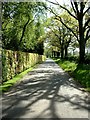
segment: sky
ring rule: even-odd
[[[66,5],[70,5],[70,0],[47,0],[55,3],[56,3],[56,1],[61,5],[65,4]],[[55,10],[58,10],[57,7],[58,6],[51,3],[47,2],[50,8],[50,4],[52,8],[53,7],[57,9]],[[53,14],[49,12],[47,12],[47,17],[49,17],[53,16]]]
[[[69,4],[70,2],[70,0],[50,0],[48,1],[56,2],[56,1],[60,3],[62,6],[65,2],[65,4]]]
[[[0,1],[9,2],[19,2],[17,1],[24,2],[43,2],[41,1],[45,2],[47,0],[0,0]],[[59,1],[60,4],[67,3],[71,0],[56,0]],[[55,0],[51,0],[49,1],[55,2]]]

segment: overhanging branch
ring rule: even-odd
[[[29,22],[29,20],[31,24],[34,20],[34,19],[30,21],[30,17],[27,22],[25,24],[23,28],[22,34],[20,40],[20,44],[22,42],[24,35],[26,28]]]
[[[72,32],[77,39],[78,41],[78,37],[77,36],[72,29],[67,26],[62,20],[60,16],[59,15],[59,19],[56,17],[55,19],[59,20],[64,26]]]
[[[50,0],[46,0],[46,1],[55,5],[57,5],[61,8],[68,12],[70,15],[76,19],[78,18],[72,14],[67,8],[61,5],[57,2],[57,3],[49,1]]]
[[[71,5],[75,14],[78,12],[76,11],[74,6],[71,0]]]
[[[87,31],[86,35],[85,42],[90,38],[90,27]]]
[[[88,9],[83,13],[83,17],[90,9],[90,7],[88,7]]]
[[[78,41],[78,37],[71,28],[70,28],[62,21],[61,17],[54,12],[51,8],[49,8],[54,15],[56,16],[55,19],[59,20],[64,26],[72,32],[77,39]]]
[[[86,29],[86,28],[88,25],[90,21],[90,17],[85,23],[84,28],[84,32]]]

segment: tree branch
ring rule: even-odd
[[[86,41],[90,38],[90,34],[85,40]]]
[[[83,15],[83,11],[85,7],[85,3],[83,2],[81,2],[80,5],[80,11]]]
[[[56,19],[60,21],[64,26],[72,32],[77,39],[78,41],[78,37],[77,36],[72,29],[67,26],[62,20],[60,16],[59,19],[58,18],[54,18]]]
[[[75,14],[76,13],[78,12],[76,11],[72,2],[71,0],[71,5]]]
[[[79,13],[78,6],[77,2],[74,2],[75,7],[77,12],[78,15]]]
[[[25,31],[27,26],[29,22],[29,20],[31,24],[34,20],[34,19],[30,21],[30,17],[27,22],[25,24],[23,28],[22,34],[20,39],[20,43],[21,43],[24,36]]]
[[[48,26],[49,30],[50,28],[51,30],[55,35],[56,36],[59,38],[59,36],[53,31],[55,30],[53,30],[49,27]]]
[[[86,26],[88,26],[89,21],[90,23],[90,17],[86,22],[84,26],[84,32],[86,29],[85,30]]]
[[[52,29],[52,31],[55,35],[56,36],[59,38],[59,34],[58,36]]]
[[[78,37],[71,28],[70,28],[62,21],[61,17],[54,12],[51,8],[49,8],[54,15],[56,16],[55,19],[56,19],[62,23],[68,30],[69,28],[69,32],[70,30],[77,39],[79,42]]]
[[[90,10],[90,6],[83,14],[83,17],[86,13],[87,12]]]
[[[72,14],[67,8],[61,5],[57,2],[57,3],[52,2],[48,0],[45,1],[49,1],[47,2],[57,5],[61,8],[68,12],[70,15],[76,19],[78,18]]]
[[[86,35],[85,42],[90,38],[90,27],[87,31]]]

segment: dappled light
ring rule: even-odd
[[[76,118],[76,114],[77,116],[77,118],[87,118],[88,116],[88,109],[89,111],[88,102],[88,95],[82,91],[80,91],[75,83],[73,83],[73,81],[71,77],[66,73],[56,64],[51,60],[46,59],[48,60],[42,64],[39,65],[38,68],[35,69],[31,72],[26,75],[22,80],[20,84],[15,87],[13,87],[11,91],[4,94],[2,99],[3,103],[3,119],[6,118]]]
[[[90,92],[90,7],[89,0],[84,1],[72,0],[68,0],[68,3],[64,0],[49,0],[41,1],[37,0],[29,2],[26,0],[23,3],[22,0],[14,2],[15,1],[10,2],[5,0],[4,2],[0,2],[0,8],[2,24],[0,24],[0,30],[2,41],[0,41],[0,58],[0,62],[2,67],[0,70],[2,81],[0,81],[0,91],[2,94],[2,120],[8,119],[10,120],[17,119],[15,120],[26,119],[41,119],[39,118],[51,120],[55,118],[59,120],[63,120],[66,118],[74,118],[72,119],[80,118],[85,119],[89,117],[88,113],[90,112],[90,100],[89,96]]]

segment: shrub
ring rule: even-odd
[[[43,55],[39,55],[34,53],[28,53],[19,51],[15,51],[7,50],[3,49],[2,52],[2,77],[3,81],[2,82],[9,80],[15,76],[16,75],[29,68],[32,66],[34,66],[36,64],[45,60],[45,57]]]

